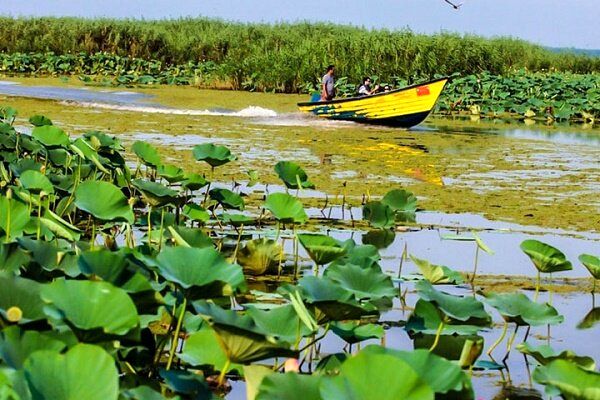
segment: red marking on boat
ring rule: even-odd
[[[430,93],[429,86],[419,86],[421,87],[417,87],[416,90],[417,96],[422,96],[429,95]]]

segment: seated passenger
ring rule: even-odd
[[[379,85],[377,85],[372,89],[371,90],[371,85],[372,81],[371,81],[370,77],[366,77],[363,79],[363,83],[359,88],[358,92],[359,96],[364,96],[371,95],[375,93],[379,90]]]

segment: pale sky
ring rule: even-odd
[[[295,0],[108,0],[98,1],[68,0],[0,0],[0,14],[18,16],[70,16],[160,19],[187,16],[200,16],[247,22],[323,21],[369,27],[395,29],[408,27],[418,33],[435,33],[441,30],[463,33],[472,33],[484,36],[512,36],[547,46],[558,47],[573,47],[589,49],[600,49],[600,0],[456,0],[456,3],[465,3],[456,11],[442,0]]]

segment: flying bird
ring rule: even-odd
[[[463,3],[456,4],[449,0],[443,0],[447,3],[451,5],[454,9],[458,10],[463,4]]]

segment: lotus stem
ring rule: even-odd
[[[439,325],[437,330],[435,339],[432,345],[429,350],[431,352],[433,352],[437,346],[439,342],[441,334],[445,325],[444,321],[441,321]]]
[[[222,369],[218,378],[218,387],[220,387],[223,385],[225,378],[226,373],[230,366],[231,362],[229,358],[228,357],[223,368]]]
[[[592,294],[594,294],[595,293],[597,280],[595,278],[591,278],[593,279],[593,283]]]
[[[171,366],[177,346],[179,338],[179,335],[186,308],[187,304],[187,299],[188,298],[184,297],[176,328],[171,345],[169,357],[167,364],[166,369],[169,370]]]
[[[403,264],[405,260],[406,258],[407,260],[407,242],[405,242],[403,251],[401,255],[400,263],[399,264],[398,279],[401,279],[402,273]]]
[[[90,241],[90,245],[93,250],[95,247],[95,241],[96,233],[95,220],[92,220],[92,233]]]
[[[241,240],[241,239],[243,232],[244,226],[243,223],[240,227],[238,236],[235,249],[234,250],[232,257],[232,262],[235,262],[237,257],[237,255],[239,248]]]
[[[160,229],[159,240],[158,249],[159,253],[162,247],[163,235],[164,216],[165,214],[165,209],[163,206],[161,209],[161,218]]]
[[[507,352],[503,359],[504,364],[505,363],[509,356],[517,333],[519,328],[519,325],[516,325],[515,329],[513,333],[509,339],[507,345]]]
[[[327,324],[323,333],[321,336],[315,338],[310,342],[298,351],[301,352],[307,349],[311,346],[325,337],[328,332],[330,327],[329,324]]]
[[[6,197],[7,199],[7,218],[6,237],[5,242],[8,243],[10,242],[11,226],[11,205],[12,193],[11,189],[8,189]]]
[[[473,274],[471,277],[470,283],[471,283],[474,292],[475,289],[475,285],[474,284],[477,272],[478,262],[479,249],[479,245],[477,245],[475,254],[474,267]]]
[[[538,269],[537,276],[536,285],[536,289],[534,297],[534,302],[538,302],[537,301],[539,294],[540,289],[541,275],[539,270]]]
[[[38,206],[38,215],[37,234],[37,240],[40,240],[41,234],[41,207],[42,209],[41,193],[40,196]],[[10,209],[10,203],[8,208]]]
[[[506,320],[504,323],[502,332],[500,337],[493,344],[487,351],[486,353],[489,357],[493,359],[492,353],[499,344],[503,341],[506,336],[506,335],[508,328],[508,323]]]
[[[150,205],[149,208],[147,215],[147,223],[148,227],[147,229],[148,241],[148,245],[151,247],[152,240],[151,239],[152,226],[151,219],[152,208]]]

